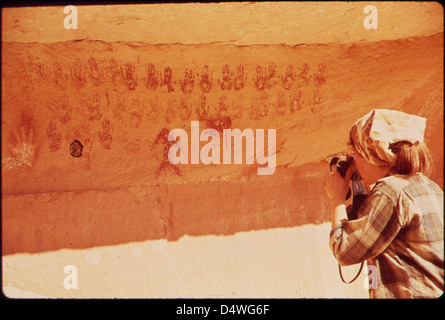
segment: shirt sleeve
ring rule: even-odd
[[[395,204],[385,195],[378,191],[369,195],[366,200],[360,208],[358,215],[360,218],[343,223],[334,227],[330,233],[330,248],[340,265],[345,266],[359,263],[372,258],[383,252],[400,231],[399,221]]]

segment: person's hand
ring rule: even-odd
[[[349,182],[353,173],[351,166],[347,171],[344,179],[337,170],[332,171],[328,177],[325,184],[325,190],[331,202],[334,207],[341,204],[344,204],[347,193],[349,189]]]

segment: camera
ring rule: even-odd
[[[351,165],[354,165],[354,158],[352,155],[347,154],[338,156],[332,158],[330,162],[331,169],[333,165],[336,165],[336,169],[340,174],[343,177],[345,177],[347,171]]]
[[[336,156],[332,158],[329,165],[330,165],[331,171],[334,171],[333,167],[335,164],[335,170],[339,172],[340,175],[344,178],[346,175],[347,170],[353,165],[354,165],[354,159],[353,155],[345,154],[343,155]],[[345,200],[349,199],[351,195],[351,190],[349,189]],[[354,175],[355,171],[353,174]],[[352,176],[351,179],[352,181]]]
[[[347,154],[343,154],[336,156],[332,157],[329,164],[331,171],[336,170],[344,178],[346,175],[347,170],[351,167],[353,168],[353,172],[351,176],[351,184],[352,188],[349,188],[347,195],[345,200],[348,200],[353,194],[352,205],[348,210],[348,220],[352,220],[357,219],[358,211],[360,207],[366,198],[367,194],[363,185],[361,181],[361,178],[355,167],[354,159],[353,155]]]

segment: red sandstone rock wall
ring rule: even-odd
[[[427,139],[436,160],[435,180],[442,184],[442,34],[434,36],[373,43],[293,46],[252,46],[244,47],[213,45],[134,45],[88,41],[48,44],[3,43],[2,145],[3,151],[3,248],[5,253],[84,247],[166,237],[172,241],[183,235],[226,234],[247,230],[290,226],[327,221],[326,199],[322,187],[326,167],[322,159],[327,155],[344,149],[349,126],[359,117],[375,107],[394,108],[428,117]],[[277,170],[272,176],[257,176],[257,165],[173,165],[168,162],[168,132],[177,127],[190,132],[190,120],[200,120],[200,129],[249,128],[277,128]],[[83,145],[82,156],[71,156],[70,145],[77,140]]]
[[[328,221],[327,201],[322,186],[327,168],[323,157],[344,150],[349,128],[355,120],[373,108],[392,108],[428,117],[426,137],[437,166],[432,178],[443,186],[443,33],[428,35],[369,42],[304,44],[234,45],[229,43],[185,44],[158,44],[88,40],[56,42],[16,42],[10,38],[2,46],[2,253],[38,252],[67,248],[82,248],[164,238],[174,241],[185,235],[197,236],[211,234],[226,235],[244,231],[322,223]],[[277,129],[277,171],[271,176],[257,176],[257,165],[171,165],[168,161],[168,131],[180,127],[189,132],[191,120],[200,120],[200,129],[215,128],[221,132],[224,128]],[[82,151],[69,149],[76,140],[82,144]]]

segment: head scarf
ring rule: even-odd
[[[356,149],[367,161],[379,166],[394,164],[397,157],[391,149],[393,144],[402,141],[406,141],[412,144],[419,143],[423,141],[426,124],[426,119],[418,116],[408,114],[400,111],[383,109],[375,109],[356,121],[351,130],[350,135],[354,143]]]

